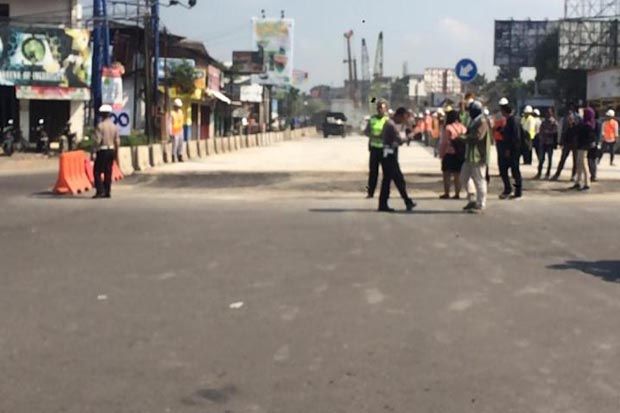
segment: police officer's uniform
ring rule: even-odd
[[[96,153],[96,157],[94,167],[94,177],[96,192],[95,198],[110,198],[111,194],[112,171],[118,148],[120,145],[120,136],[118,128],[109,115],[113,109],[108,105],[103,105],[100,109],[100,113],[106,117],[97,127],[95,134],[95,140],[92,152]],[[103,181],[100,175],[104,176]]]
[[[379,169],[383,156],[383,141],[382,134],[384,127],[389,119],[390,118],[386,115],[382,117],[378,115],[373,115],[368,122],[366,130],[366,134],[369,138],[369,150],[370,154],[369,163],[368,197],[373,198],[378,182],[378,177]]]

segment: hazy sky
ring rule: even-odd
[[[453,67],[460,58],[469,57],[475,60],[482,71],[494,76],[496,72],[493,66],[493,20],[498,19],[556,19],[562,16],[564,0],[444,0],[424,2],[417,0],[198,0],[197,6],[190,11],[179,7],[163,9],[163,22],[173,32],[204,42],[211,55],[222,61],[230,61],[232,50],[247,50],[252,47],[251,17],[258,16],[264,7],[269,17],[278,17],[283,8],[287,16],[296,19],[294,68],[309,71],[311,85],[321,84],[340,85],[346,74],[346,67],[342,62],[345,57],[345,42],[343,33],[351,29],[355,31],[354,50],[359,62],[362,37],[366,38],[369,44],[372,70],[378,33],[382,30],[385,36],[385,71],[387,75],[401,75],[404,61],[408,61],[409,73],[421,73],[425,67]]]

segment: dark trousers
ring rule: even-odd
[[[603,142],[602,145],[602,149],[601,158],[599,159],[599,163],[601,159],[602,161],[602,157],[605,153],[609,153],[610,157],[610,164],[614,164],[615,154],[615,149],[616,143],[614,142],[608,143],[610,142]]]
[[[555,176],[558,177],[560,176],[564,168],[568,156],[572,153],[573,164],[571,177],[574,178],[576,175],[577,155],[577,151],[568,147],[566,145],[562,147],[562,152],[561,157]]]
[[[520,153],[516,151],[512,150],[508,156],[506,156],[506,147],[503,143],[499,142],[497,146],[498,154],[498,161],[500,173],[504,186],[504,194],[508,195],[512,193],[512,188],[509,176],[509,171],[510,171],[515,182],[514,186],[515,188],[515,196],[522,196],[522,178],[520,168]]]
[[[538,175],[541,175],[544,165],[546,158],[548,158],[548,165],[546,175],[550,177],[552,167],[554,150],[555,146],[553,145],[542,145],[538,152],[539,163],[538,168]]]
[[[383,148],[379,148],[369,147],[369,151],[370,155],[369,160],[369,168],[368,191],[368,195],[372,197],[374,196],[378,182],[379,169],[383,155]]]
[[[521,152],[523,157],[524,163],[524,164],[529,165],[531,165],[533,156],[532,151],[532,141],[528,140],[525,145],[522,146]]]
[[[588,163],[590,171],[591,180],[595,181],[597,180],[597,176],[598,162],[599,161],[598,154],[598,150],[597,148],[593,148],[589,150],[587,155],[588,159]]]
[[[410,201],[406,187],[406,183],[403,175],[396,155],[389,155],[383,158],[381,163],[383,172],[383,179],[381,189],[379,204],[380,208],[388,208],[388,200],[390,195],[391,183],[394,182],[402,198],[406,203]]]
[[[115,150],[99,150],[97,153],[94,165],[94,178],[96,191],[97,195],[108,196],[111,194],[112,170],[115,157]],[[103,182],[101,177],[102,173],[104,176]]]

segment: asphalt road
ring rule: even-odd
[[[620,256],[618,252],[618,184],[612,180],[601,183],[589,195],[564,192],[567,183],[528,183],[528,197],[519,203],[493,201],[481,217],[461,214],[462,203],[436,200],[439,176],[418,172],[414,165],[431,165],[434,160],[418,147],[402,152],[409,179],[421,206],[415,214],[376,214],[376,203],[362,199],[364,149],[356,148],[362,140],[328,141],[317,139],[279,145],[259,154],[253,150],[162,169],[116,186],[112,200],[95,201],[85,198],[56,198],[45,192],[54,179],[49,173],[0,176],[0,412],[103,412],[278,413],[420,412],[617,413],[620,408]],[[290,156],[301,148],[308,159],[321,160],[323,151],[351,150],[344,172],[308,161],[302,168]],[[246,168],[262,155],[279,167]]]

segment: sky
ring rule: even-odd
[[[279,17],[282,9],[288,18],[295,18],[294,52],[294,68],[310,72],[308,86],[323,84],[334,86],[341,85],[348,72],[344,63],[346,48],[343,34],[349,30],[354,30],[353,47],[359,64],[361,52],[361,39],[366,38],[370,49],[371,71],[374,63],[375,48],[379,32],[384,31],[385,43],[384,49],[386,75],[402,75],[403,63],[407,61],[409,74],[422,73],[426,67],[454,67],[461,58],[471,58],[478,64],[480,71],[493,78],[497,71],[493,64],[494,19],[557,19],[563,16],[564,0],[446,0],[423,2],[417,0],[197,0],[197,6],[190,10],[179,7],[162,8],[162,22],[176,34],[203,41],[212,56],[223,62],[232,61],[232,50],[252,50],[251,18],[259,15],[264,8],[268,17]]]

